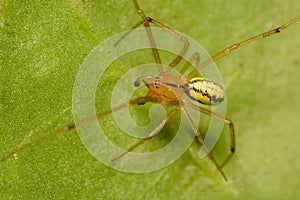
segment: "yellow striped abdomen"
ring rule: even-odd
[[[207,105],[215,105],[220,103],[224,100],[225,96],[225,93],[223,88],[218,84],[209,79],[206,79],[201,77],[197,77],[190,80],[187,85],[186,92],[187,95],[194,100]]]

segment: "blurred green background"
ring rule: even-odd
[[[227,90],[227,117],[233,120],[236,126],[237,150],[235,157],[224,169],[230,181],[225,183],[209,159],[197,161],[194,157],[195,145],[171,166],[155,172],[144,174],[129,174],[116,171],[102,165],[88,153],[74,130],[36,145],[18,154],[17,157],[0,164],[0,196],[4,199],[64,199],[68,198],[97,199],[281,199],[300,198],[299,185],[300,162],[298,158],[300,151],[298,146],[300,125],[298,116],[300,112],[299,81],[300,68],[299,51],[300,41],[299,37],[300,23],[279,34],[242,48],[216,62],[222,74]],[[84,59],[95,46],[108,37],[127,29],[140,20],[130,0],[108,1],[4,1],[0,2],[0,14],[1,36],[0,53],[1,121],[0,126],[1,156],[25,143],[72,122],[72,90],[77,71]],[[251,1],[181,0],[153,1],[139,0],[140,5],[148,15],[171,27],[192,37],[205,47],[209,53],[213,54],[234,43],[278,26],[299,15],[300,2],[295,0],[281,1]],[[152,59],[150,53],[114,64],[121,70],[112,70],[105,83],[100,84],[98,94],[102,99],[98,106],[99,110],[110,105],[109,92],[111,84],[115,83],[118,77],[135,62],[142,62],[146,59]],[[121,133],[113,125],[109,117],[101,122],[116,140]],[[226,142],[215,149],[216,156],[227,148]],[[166,132],[173,132],[177,127],[171,124],[166,127]],[[158,139],[152,139],[149,145],[157,143]],[[228,137],[228,130],[224,129],[224,138]]]

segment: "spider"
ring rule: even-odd
[[[146,28],[146,32],[151,45],[154,58],[157,65],[158,76],[154,77],[150,76],[140,77],[135,81],[134,86],[139,87],[141,83],[145,84],[148,88],[148,92],[145,96],[139,97],[117,107],[98,114],[96,116],[85,119],[58,129],[32,141],[23,145],[1,158],[0,162],[4,162],[15,154],[33,145],[49,138],[66,132],[72,130],[76,127],[124,108],[135,105],[143,105],[149,102],[156,103],[161,103],[168,107],[173,107],[172,111],[168,113],[167,117],[152,131],[148,135],[147,137],[141,140],[130,148],[124,153],[112,160],[117,160],[126,155],[126,153],[131,151],[144,142],[159,133],[161,129],[174,115],[180,111],[182,112],[204,150],[217,169],[226,181],[228,180],[222,169],[231,159],[235,152],[235,134],[234,125],[232,121],[205,108],[200,107],[197,103],[214,106],[223,102],[225,93],[223,87],[212,80],[202,77],[195,77],[200,69],[204,68],[212,62],[220,58],[225,56],[234,50],[253,42],[280,32],[300,20],[300,15],[279,27],[230,46],[221,51],[198,66],[186,75],[185,74],[193,61],[199,59],[199,54],[196,52],[184,66],[180,71],[181,76],[177,76],[169,73],[183,58],[189,47],[189,41],[183,36],[174,31],[165,25],[146,15],[139,5],[137,1],[133,0],[133,3],[137,12],[142,20],[130,29],[114,44],[117,45],[133,31],[137,28],[142,25]],[[222,163],[217,162],[213,154],[205,142],[197,127],[188,113],[186,109],[187,106],[191,108],[214,118],[222,122],[228,126],[231,140],[230,144],[229,153]],[[149,28],[151,23],[179,39],[184,45],[180,53],[168,65],[167,69],[163,69],[161,60],[153,34]],[[193,99],[195,103],[191,103],[187,98]]]

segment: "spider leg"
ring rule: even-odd
[[[195,52],[189,59],[180,71],[180,74],[178,75],[179,77],[183,75],[184,75],[184,73],[188,70],[191,65],[194,65],[191,63],[195,62],[194,66],[195,65],[197,66],[199,64],[200,60],[200,54],[197,52]],[[187,81],[189,78],[190,77],[186,77]]]
[[[187,120],[191,126],[197,138],[204,150],[212,161],[225,180],[226,181],[228,180],[225,174],[222,169],[221,165],[218,164],[213,154],[205,143],[203,138],[200,133],[198,129],[193,122],[192,118],[190,116],[187,112],[183,105],[182,107],[181,105],[181,109]],[[184,106],[185,103],[186,102],[182,102]]]
[[[159,132],[164,126],[179,110],[179,106],[177,106],[171,111],[173,112],[169,113],[167,117],[158,124],[159,125],[149,133],[146,137],[142,139],[138,142],[132,146],[125,152],[118,156],[112,159],[112,161],[115,161],[123,157],[127,154],[132,151],[137,147],[146,141],[150,139],[154,136],[159,133]]]
[[[125,38],[135,29],[139,27],[139,26],[145,22],[141,21],[139,22],[130,28],[125,34],[120,37],[114,45],[115,46],[116,46]]]
[[[234,125],[232,121],[228,119],[218,115],[212,112],[211,111],[193,104],[189,102],[185,101],[185,104],[198,111],[205,114],[210,116],[224,123],[229,126],[231,142],[230,153],[227,157],[222,163],[220,166],[220,168],[224,167],[233,156],[235,152],[236,147],[235,146],[235,136]]]
[[[161,76],[163,72],[161,59],[158,52],[157,46],[155,42],[154,37],[150,28],[150,24],[148,23],[151,23],[162,29],[166,31],[184,43],[184,45],[181,51],[169,65],[169,69],[165,73],[169,73],[171,69],[177,65],[181,60],[183,56],[187,51],[189,46],[189,43],[187,39],[169,28],[169,27],[155,20],[150,17],[147,17],[144,12],[140,7],[136,0],[132,0],[138,13],[142,20],[142,21],[136,24],[131,28],[117,41],[115,45],[116,45],[129,34],[135,29],[141,25],[142,24],[145,26],[148,38],[150,42],[155,61],[158,65],[158,71]]]
[[[128,35],[135,29],[139,27],[139,26],[143,24],[145,26],[148,38],[150,42],[152,49],[151,47],[155,61],[157,63],[158,67],[158,71],[160,75],[163,74],[163,69],[161,64],[162,64],[161,60],[152,32],[150,28],[149,28],[150,26],[146,16],[142,9],[140,7],[136,0],[133,0],[134,5],[136,9],[142,20],[129,29],[115,44],[115,46],[117,45]]]
[[[233,51],[241,47],[256,41],[272,35],[278,33],[282,32],[285,29],[289,27],[300,20],[300,16],[299,16],[295,18],[277,28],[271,30],[260,34],[245,40],[232,45],[226,48],[213,56],[212,57],[212,58],[207,60],[199,66],[188,75],[188,77],[194,76],[197,72],[197,70],[200,70],[208,65],[212,62],[221,58],[227,55]]]
[[[183,36],[174,31],[167,26],[155,20],[150,17],[147,17],[147,21],[154,24],[155,25],[161,28],[169,33],[175,37],[180,40],[184,43],[184,45],[182,49],[178,55],[175,58],[168,66],[169,67],[166,73],[169,73],[173,67],[174,67],[182,60],[183,56],[187,51],[189,47],[190,44],[188,40]]]
[[[151,99],[147,97],[140,97],[135,99],[134,99],[115,108],[99,113],[96,115],[82,120],[71,124],[60,128],[49,133],[34,140],[24,144],[12,151],[7,154],[0,159],[0,162],[3,162],[10,158],[15,154],[20,152],[36,144],[44,141],[55,136],[62,134],[75,129],[77,125],[78,126],[81,126],[95,120],[110,114],[113,112],[117,111],[129,106],[136,105],[141,105],[146,103],[147,102],[151,101]]]
[[[157,50],[152,33],[151,34],[151,29],[148,28],[150,27],[149,22],[150,22],[166,31],[180,40],[184,43],[184,47],[183,48],[177,57],[169,64],[169,68],[166,73],[170,72],[171,68],[175,67],[180,61],[185,53],[187,52],[189,45],[189,43],[187,39],[169,28],[169,27],[155,20],[150,17],[147,17],[143,11],[140,7],[136,0],[133,0],[133,2],[138,13],[144,22],[144,27],[145,25],[148,36],[149,40],[150,40],[153,52],[154,52],[154,48],[157,52]],[[156,56],[155,53],[154,56]]]

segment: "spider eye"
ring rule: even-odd
[[[206,79],[201,77],[198,77],[191,79],[187,85],[186,94],[192,99],[199,102],[200,103],[208,105],[216,105],[220,103],[224,100],[225,96],[225,94],[224,90],[220,85],[209,79]]]

